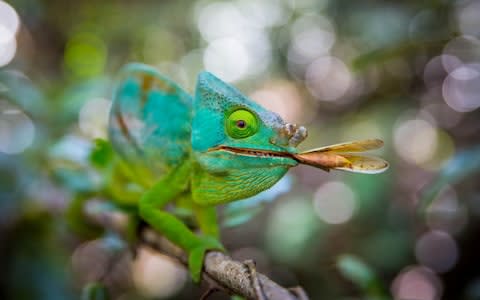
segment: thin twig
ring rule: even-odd
[[[244,263],[234,260],[224,253],[216,251],[207,252],[204,263],[203,278],[211,283],[213,289],[219,289],[231,294],[239,295],[245,298],[257,300],[257,294],[251,279],[251,273]],[[125,231],[125,227],[128,222],[125,222],[125,218],[119,216],[119,212],[105,207],[105,205],[98,201],[94,202],[90,202],[85,209],[85,213],[88,219],[94,223],[121,234]],[[149,226],[141,231],[139,239],[141,243],[155,250],[174,258],[185,266],[187,266],[186,253],[171,243],[152,229]],[[261,288],[266,300],[304,300],[305,298],[300,299],[286,288],[279,285],[261,273],[256,272],[256,282]]]

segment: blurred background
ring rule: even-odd
[[[223,242],[236,259],[255,259],[259,270],[284,286],[302,285],[312,299],[480,299],[480,109],[480,0],[382,1],[311,0],[151,1],[37,1],[0,1],[0,267],[0,299],[78,299],[83,285],[93,281],[106,283],[114,299],[197,299],[205,289],[192,284],[186,272],[171,261],[143,246],[133,257],[126,244],[116,236],[65,218],[72,202],[93,197],[101,198],[102,177],[92,167],[88,157],[94,138],[105,138],[114,76],[125,62],[138,61],[153,65],[192,92],[198,71],[207,69],[287,120],[309,127],[309,138],[300,146],[305,149],[356,139],[382,138],[386,147],[374,153],[389,160],[391,168],[383,174],[371,176],[322,171],[305,166],[296,167],[269,192],[222,208]],[[219,294],[211,299],[228,299]]]

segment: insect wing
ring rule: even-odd
[[[339,144],[318,148],[294,155],[295,158],[301,163],[313,166],[328,171],[332,169],[342,170],[351,172],[371,174],[381,173],[387,169],[389,165],[385,160],[372,156],[353,154],[359,152],[363,152],[379,148],[383,145],[383,141],[376,139],[370,139]]]
[[[375,174],[383,172],[388,169],[389,165],[386,161],[380,158],[371,156],[356,155],[344,154],[343,157],[351,163],[341,167],[336,167],[335,169],[347,171],[357,173],[371,174]]]
[[[383,141],[379,139],[369,139],[367,140],[355,141],[326,146],[308,151],[303,153],[314,152],[335,152],[350,153],[363,152],[380,148],[384,145]]]

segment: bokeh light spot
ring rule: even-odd
[[[346,222],[352,217],[356,207],[355,199],[355,195],[349,186],[341,182],[332,181],[324,184],[318,188],[314,195],[314,207],[317,214],[324,222],[332,224],[338,224]]]
[[[16,39],[11,39],[5,43],[0,43],[0,67],[4,66],[10,63],[15,56],[15,55],[17,48],[17,44]]]
[[[433,126],[427,121],[420,119],[416,119],[412,120],[408,120],[400,124],[395,128],[394,135],[394,142],[397,153],[405,160],[411,163],[417,164],[421,164],[426,162],[432,158],[435,152],[437,145],[437,133],[434,126]]]
[[[470,35],[480,37],[480,20],[479,16],[480,10],[480,1],[459,1],[459,7],[457,10],[457,14],[458,24],[461,32],[466,35]]]
[[[319,57],[328,54],[335,41],[335,35],[333,26],[327,18],[319,15],[308,14],[298,18],[292,26],[291,35],[292,42],[291,49],[294,60],[298,60],[308,62],[310,62]]]
[[[415,253],[417,259],[421,264],[430,268],[438,273],[442,273],[448,271],[455,266],[459,256],[457,243],[455,241],[450,235],[442,231],[430,231],[421,236],[416,242]]]
[[[423,78],[426,86],[430,88],[438,86],[442,84],[444,79],[447,74],[446,70],[443,64],[443,60],[448,60],[448,57],[444,58],[441,56],[435,56],[428,61],[424,68],[423,74]]]
[[[141,247],[138,251],[137,257],[133,265],[133,280],[138,290],[144,295],[148,297],[163,298],[167,298],[171,296],[181,289],[186,280],[187,276],[186,271],[178,265],[170,258],[166,257],[144,247]]]
[[[292,12],[288,8],[286,1],[257,0],[243,0],[236,3],[238,8],[242,15],[250,21],[251,26],[259,27],[264,28],[281,25],[285,24],[289,19]]]
[[[19,18],[14,8],[4,1],[0,1],[0,45],[8,43],[13,39],[15,39],[15,34],[17,33],[20,23]]]
[[[266,7],[272,4],[267,2],[250,1],[250,2],[233,3],[229,2],[215,2],[207,4],[199,4],[196,10],[197,26],[203,38],[209,43],[205,50],[203,61],[206,69],[214,73],[224,80],[230,82],[236,81],[250,75],[256,75],[266,70],[272,59],[272,48],[266,27],[268,24],[256,21],[259,14],[277,14],[273,11],[268,11]],[[256,11],[253,13],[249,13],[252,9]]]
[[[306,244],[317,229],[318,222],[316,217],[312,210],[311,203],[302,199],[296,198],[286,202],[279,203],[272,212],[268,221],[267,230],[267,237],[268,247],[271,253],[280,260],[287,262],[295,260],[302,256],[305,251]]]
[[[333,24],[324,16],[308,13],[301,16],[295,21],[290,30],[289,44],[287,56],[288,60],[288,69],[291,74],[300,79],[304,79],[306,70],[311,63],[316,59],[320,57],[329,55],[336,39]]]
[[[413,266],[404,269],[394,280],[391,287],[391,291],[395,300],[439,300],[442,293],[442,286],[440,281],[436,275],[430,270],[424,267],[417,266]]]
[[[202,36],[206,41],[212,42],[219,38],[231,37],[237,33],[243,31],[248,24],[248,20],[242,15],[236,6],[231,3],[225,2],[214,2],[200,8],[197,15],[197,25]]]
[[[105,43],[100,38],[93,34],[84,32],[86,33],[79,33],[73,36],[67,43],[64,58],[66,67],[75,75],[81,77],[89,77],[98,75],[102,73],[106,63],[107,51]]]
[[[265,85],[264,87],[253,92],[250,96],[250,98],[260,104],[267,109],[276,112],[285,120],[289,122],[300,123],[304,124],[309,122],[314,115],[312,110],[308,110],[304,102],[299,90],[293,83],[286,81],[276,81]]]
[[[242,43],[235,39],[231,38],[223,38],[213,41],[206,49],[204,55],[204,64],[207,70],[215,74],[219,77],[228,82],[232,82],[243,78],[247,74],[249,63],[249,59],[247,51]]]
[[[17,48],[17,42],[15,36],[18,30],[20,22],[19,18],[14,8],[5,2],[0,0],[0,67],[4,66],[11,62],[15,55]]]
[[[446,103],[453,109],[459,112],[470,112],[480,107],[480,64],[466,64],[458,67],[451,72],[444,80],[442,92]]]
[[[464,64],[478,63],[480,60],[480,40],[472,36],[460,36],[449,41],[446,45],[443,50],[442,61],[445,68],[449,73]]]
[[[353,79],[350,71],[344,63],[340,59],[330,56],[326,56],[318,59],[308,66],[306,73],[306,85],[311,94],[317,99],[323,101],[334,101],[345,95],[352,83]]]
[[[106,138],[107,134],[106,133],[107,131],[108,117],[111,105],[111,101],[103,98],[93,98],[85,103],[81,109],[79,113],[79,126],[83,133],[92,138]]]

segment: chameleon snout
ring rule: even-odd
[[[271,142],[274,144],[281,146],[288,146],[295,147],[303,141],[307,137],[308,133],[305,127],[290,123],[286,123],[284,126],[279,129],[278,137],[272,139]]]

